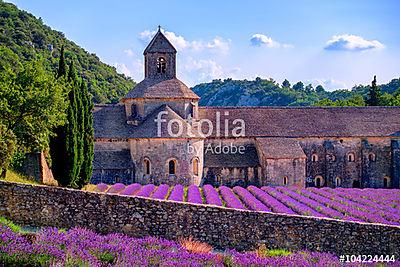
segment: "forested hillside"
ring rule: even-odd
[[[321,85],[314,87],[310,84],[306,85],[301,82],[291,85],[286,79],[281,85],[271,79],[265,79],[257,78],[253,81],[228,79],[222,80],[214,80],[209,83],[205,83],[197,85],[192,88],[201,98],[200,105],[205,106],[299,106],[322,105],[340,105],[344,106],[348,105],[359,106],[365,105],[364,100],[367,95],[371,85],[361,85],[353,87],[351,90],[344,90],[326,91]],[[388,105],[394,105],[396,97],[400,99],[399,95],[400,91],[400,79],[394,79],[387,84],[383,84],[378,86],[382,94],[383,104]]]
[[[73,42],[66,39],[62,32],[56,31],[43,24],[42,20],[25,11],[20,10],[14,5],[0,0],[0,49],[6,47],[12,50],[19,57],[14,59],[15,63],[23,63],[37,59],[43,59],[45,69],[50,72],[56,72],[61,46],[64,45],[66,59],[67,63],[73,59],[75,68],[79,75],[85,80],[88,85],[89,91],[93,96],[95,103],[105,103],[116,102],[134,86],[134,80],[117,73],[115,68],[101,62],[97,56],[86,51]],[[0,64],[9,64],[9,58],[4,59],[2,54],[0,54]]]

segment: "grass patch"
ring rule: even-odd
[[[31,177],[25,176],[16,172],[11,170],[7,170],[6,176],[5,179],[1,179],[1,180],[11,182],[15,182],[29,184],[34,184],[36,185],[41,184],[35,180]]]
[[[92,192],[98,192],[97,187],[97,185],[93,184],[88,184],[84,186],[81,190]]]
[[[14,232],[22,232],[22,228],[18,225],[15,224],[11,221],[3,217],[0,217],[0,225],[3,225],[9,228]]]
[[[290,253],[292,252],[282,249],[267,249],[266,245],[265,244],[261,244],[257,249],[256,251],[257,255],[261,256],[262,257],[269,257],[284,256],[288,256],[293,253]]]

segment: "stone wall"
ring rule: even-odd
[[[394,254],[398,258],[400,254],[400,227],[374,224],[347,222],[338,220],[237,210],[206,205],[199,205],[167,201],[162,201],[136,197],[121,196],[44,186],[35,186],[4,182],[0,182],[0,216],[4,216],[20,224],[39,226],[53,226],[66,228],[77,226],[89,228],[101,233],[114,232],[122,232],[134,236],[158,236],[170,239],[175,239],[191,236],[198,240],[209,243],[216,248],[235,248],[239,250],[248,250],[253,249],[260,244],[265,244],[269,248],[282,248],[290,250],[303,250],[332,252],[338,254]]]

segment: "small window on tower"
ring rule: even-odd
[[[164,57],[159,57],[157,60],[157,72],[160,73],[165,73],[166,71],[166,62]]]

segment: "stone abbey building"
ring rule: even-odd
[[[198,107],[199,97],[176,77],[176,50],[159,30],[144,51],[145,65],[145,78],[132,89],[118,104],[94,106],[95,150],[93,183],[131,183],[180,184],[246,185],[253,184],[257,185],[350,187],[399,188],[400,170],[400,107]]]

